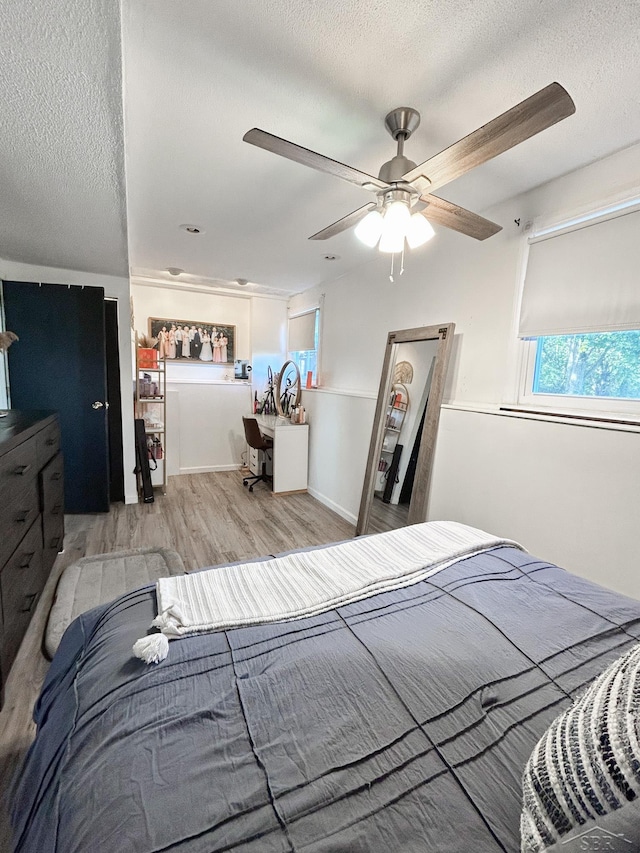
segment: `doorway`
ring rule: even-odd
[[[122,433],[122,417],[121,380],[119,354],[117,309],[117,299],[106,299],[104,303],[105,313],[105,356],[108,411],[109,487],[109,498],[111,503],[125,500],[124,483],[124,467]]]
[[[116,411],[111,414],[107,393],[107,352],[117,360],[117,328],[107,321],[103,288],[17,282],[3,282],[3,290],[6,325],[20,337],[8,353],[10,395],[12,408],[57,411],[60,423],[65,467],[65,513],[108,512],[110,499],[109,417],[116,421],[110,429],[116,443],[119,435],[122,453],[120,395],[118,386]]]

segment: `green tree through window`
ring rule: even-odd
[[[533,393],[582,396],[589,397],[607,397],[640,399],[640,330],[572,335],[546,336],[538,338],[533,386]]]

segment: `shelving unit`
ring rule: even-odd
[[[155,360],[154,366],[149,366],[148,356],[149,350],[140,347],[136,335],[135,413],[135,417],[145,420],[145,432],[148,439],[152,485],[166,494],[167,486],[166,441],[166,358],[160,358],[154,350]],[[154,459],[156,466],[154,470]]]
[[[389,498],[395,478],[402,446],[398,444],[402,428],[409,404],[409,395],[406,387],[401,383],[395,383],[392,388],[386,411],[383,439],[374,492],[379,495],[388,494]]]

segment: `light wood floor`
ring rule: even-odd
[[[367,528],[367,533],[378,533],[400,528],[408,525],[409,504],[405,504],[401,505],[397,504],[385,504],[380,497],[375,494],[371,504],[368,527]]]
[[[257,484],[252,494],[242,486],[241,472],[212,473],[171,477],[166,496],[157,496],[153,504],[114,504],[109,514],[66,517],[65,550],[57,559],[6,684],[5,703],[0,714],[0,785],[2,792],[0,811],[0,851],[10,851],[10,833],[5,801],[10,785],[35,734],[35,727],[31,718],[33,707],[49,665],[41,651],[43,633],[58,578],[63,569],[81,557],[141,546],[171,547],[180,554],[187,570],[351,538],[355,528],[307,494],[275,496],[262,484]]]

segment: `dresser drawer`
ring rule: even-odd
[[[63,518],[61,517],[49,516],[51,517],[43,517],[43,547],[47,550],[53,550],[57,555],[63,548],[64,529]]]
[[[3,632],[2,647],[2,672],[8,672],[33,613],[42,587],[42,544],[40,526],[37,520],[31,527],[16,550],[0,572],[0,598],[2,609]]]
[[[22,484],[20,490],[13,494],[9,493],[7,502],[0,513],[0,519],[2,534],[0,540],[0,568],[6,563],[15,549],[40,513],[38,487],[38,482],[37,478]]]
[[[62,550],[64,533],[64,509],[63,456],[59,452],[45,467],[40,474],[41,481],[42,517],[42,525],[46,567],[48,572],[58,552]]]
[[[33,437],[3,455],[0,459],[0,494],[3,498],[3,503],[9,500],[24,483],[37,477],[38,470],[37,451],[35,437]]]
[[[37,520],[31,527],[21,542],[0,572],[3,592],[2,602],[3,606],[3,619],[5,627],[10,620],[5,604],[14,594],[18,602],[23,594],[39,592],[41,559],[43,550],[41,534]],[[16,591],[7,592],[6,586],[7,582],[16,586]]]
[[[60,451],[60,436],[58,420],[54,412],[21,412],[10,409],[0,423],[0,681],[4,682],[26,631],[51,567],[64,542],[63,460]],[[49,547],[44,543],[46,534]]]
[[[42,509],[43,513],[61,516],[64,511],[64,472],[63,457],[62,453],[58,453],[43,469],[40,474],[41,482]]]
[[[60,432],[58,423],[55,422],[39,432],[36,437],[37,445],[37,449],[38,467],[41,468],[53,457],[60,452]]]

